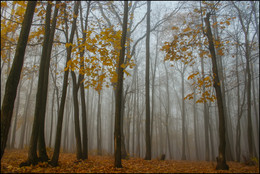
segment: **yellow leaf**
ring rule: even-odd
[[[128,76],[130,76],[132,75],[125,70],[122,71]]]
[[[230,25],[230,22],[228,21],[225,22],[227,23],[225,24]]]
[[[121,68],[125,69],[126,67],[126,65],[125,64],[121,64]]]
[[[191,29],[191,28],[189,26],[182,31],[185,32],[192,30]]]
[[[115,75],[111,78],[110,82],[111,80],[111,83],[117,83],[118,79],[118,78],[117,74],[113,74]]]
[[[7,7],[7,2],[3,1],[2,3],[1,1],[1,6],[2,8]]]
[[[66,43],[65,46],[67,48],[73,45],[71,44],[73,43]]]

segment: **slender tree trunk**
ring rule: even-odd
[[[113,89],[112,91],[112,96],[111,94],[112,99],[111,108],[111,121],[110,125],[111,125],[110,131],[111,129],[110,136],[110,140],[111,142],[110,147],[110,151],[112,155],[113,151],[113,122],[114,120],[112,118],[113,118],[114,106],[114,93],[113,95],[114,91]]]
[[[55,10],[53,16],[52,24],[53,25],[49,26],[49,30],[47,34],[49,35],[47,42],[47,53],[46,57],[43,57],[43,59],[46,59],[44,70],[43,81],[43,87],[41,92],[43,93],[42,96],[43,97],[38,99],[41,100],[42,100],[42,105],[40,108],[39,116],[40,122],[41,124],[39,125],[38,144],[39,160],[41,161],[45,161],[49,160],[48,156],[47,155],[45,141],[44,128],[45,120],[46,106],[48,93],[48,89],[49,71],[50,61],[53,43],[54,36],[56,28],[56,24],[58,13],[59,7],[56,6],[60,3],[58,2],[56,2]],[[42,81],[40,80],[39,80],[40,82]]]
[[[115,126],[114,141],[114,145],[115,155],[114,153],[115,159],[114,166],[117,168],[122,168],[121,159],[121,127],[120,122],[121,124],[122,111],[121,106],[122,108],[122,103],[123,83],[123,69],[121,66],[124,62],[125,50],[125,46],[127,29],[128,9],[128,1],[125,1],[124,4],[124,14],[123,25],[121,41],[121,46],[119,59],[118,66],[118,79],[116,89],[116,100],[115,119]]]
[[[98,94],[98,101],[97,116],[97,153],[98,155],[102,155],[102,152],[101,143],[102,145],[101,140],[101,91],[99,91]]]
[[[17,120],[19,110],[20,98],[20,94],[22,83],[20,83],[18,87],[18,95],[16,103],[15,116],[15,118],[13,128],[13,132],[12,130],[13,134],[11,144],[11,148],[14,148],[16,134],[16,130]]]
[[[86,110],[85,93],[84,85],[81,81],[84,79],[84,75],[80,74],[79,77],[78,83],[80,83],[81,102],[82,116],[82,146],[83,144],[82,151],[82,159],[88,159],[88,143],[87,126],[87,114]],[[81,9],[80,17],[82,29],[83,35],[83,42],[86,42],[86,32],[84,32],[84,30],[87,31],[88,22],[88,18],[90,10],[90,1],[88,1],[87,14],[85,21],[85,27],[83,27],[83,17],[81,3],[80,6],[80,11]],[[85,49],[82,50],[84,51],[79,50],[81,58],[82,57],[84,57]],[[84,61],[80,66],[81,69],[84,69]]]
[[[219,170],[228,170],[229,168],[230,167],[226,164],[225,149],[226,145],[225,136],[226,135],[225,130],[225,119],[224,106],[223,108],[224,103],[223,103],[221,91],[219,78],[218,75],[218,70],[217,65],[216,56],[211,28],[209,19],[210,17],[210,13],[207,13],[207,14],[206,18],[204,18],[207,29],[206,35],[208,39],[209,43],[209,50],[211,55],[213,76],[214,82],[213,80],[213,85],[216,91],[218,108],[219,120],[219,137],[220,141],[219,148],[219,153],[217,159],[217,164],[216,169]]]
[[[168,81],[169,82],[168,70],[167,69],[165,64],[164,62],[164,66],[166,74],[166,84],[167,98],[167,102],[166,117],[166,126],[167,144],[169,152],[169,156],[171,160],[172,158],[171,144],[170,141],[169,129],[169,125],[170,109],[170,98],[169,85]]]
[[[198,131],[197,124],[197,120],[198,114],[197,116],[196,101],[196,95],[194,95],[193,104],[193,108],[194,120],[194,138],[195,142],[194,140],[195,144],[195,154],[196,160],[200,160],[199,159],[198,143],[197,133]],[[194,88],[194,94],[196,93],[196,88]]]
[[[49,145],[47,146],[51,147],[52,135],[53,120],[54,114],[53,115],[54,110],[53,112],[54,108],[54,104],[55,96],[55,89],[53,89],[52,101],[51,112],[51,121],[50,130],[49,141]]]
[[[149,77],[149,68],[150,50],[150,12],[151,1],[147,1],[147,27],[146,44],[146,63],[145,80],[145,90],[146,102],[145,100],[146,106],[146,114],[145,129],[146,151],[145,160],[151,160],[151,145],[150,128],[150,102]]]
[[[21,149],[23,149],[24,141],[25,137],[25,133],[26,129],[25,130],[27,123],[28,125],[27,120],[28,112],[30,104],[30,101],[32,90],[34,79],[34,75],[32,75],[30,85],[30,87],[27,92],[26,99],[27,102],[26,103],[23,115],[24,119],[24,124],[22,124],[21,130],[20,141],[19,139],[19,144],[18,148]]]
[[[120,127],[121,135],[121,159],[125,159],[127,158],[127,154],[125,146],[125,136],[123,130],[124,125],[125,109],[125,105],[126,97],[128,89],[128,87],[125,92],[126,93],[122,95],[122,103],[121,110],[122,108],[121,114],[122,112],[121,123],[121,129]],[[124,91],[124,87],[122,87],[123,89]]]
[[[205,100],[203,104],[204,108],[203,110],[204,120],[204,129],[205,139],[204,137],[205,143],[205,160],[208,161],[209,161],[209,137],[208,132],[209,118],[208,118],[209,116],[206,111],[207,109],[207,103]],[[202,56],[201,58],[201,63],[202,79],[206,78],[205,77],[204,68],[204,60]],[[205,85],[203,82],[203,93],[205,93]]]
[[[16,93],[20,78],[22,68],[24,60],[25,51],[31,26],[32,21],[36,5],[36,1],[29,1],[26,9],[19,38],[15,54],[14,59],[11,70],[8,77],[5,88],[5,93],[3,97],[3,100],[1,110],[1,159],[2,157],[5,149],[12,118],[14,104],[16,96]]]
[[[185,145],[186,147],[185,140],[185,131],[186,127],[185,129],[186,125],[185,127],[186,122],[185,109],[184,94],[184,73],[185,69],[182,73],[181,71],[182,85],[182,158],[180,159],[185,160],[186,160],[186,156]]]
[[[137,68],[136,81],[136,87],[137,91],[136,100],[137,104],[136,102],[137,109],[136,107],[137,111],[137,123],[140,123],[140,119],[141,121],[140,117],[141,117],[139,109],[139,100],[140,100],[138,96],[139,96],[138,80],[138,70]],[[140,156],[140,128],[141,124],[137,124],[139,125],[136,125],[137,129],[137,144],[136,153],[139,158]],[[133,142],[135,138],[135,130],[133,130]],[[133,154],[135,154],[134,148],[133,146]],[[132,123],[135,124],[135,123],[136,122]],[[132,145],[134,146],[134,144]]]

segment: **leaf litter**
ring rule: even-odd
[[[149,160],[145,160],[141,158],[135,158],[131,157],[127,160],[122,160],[123,168],[114,168],[114,156],[89,156],[89,158],[85,160],[77,160],[75,154],[71,153],[61,153],[59,160],[59,166],[55,167],[50,166],[47,162],[41,162],[34,166],[33,165],[19,168],[19,164],[27,159],[27,150],[6,150],[1,160],[1,173],[259,173],[259,164],[252,166],[248,166],[243,163],[238,162],[234,162],[228,161],[227,163],[230,169],[228,170],[215,170],[216,162],[198,161],[169,160],[163,160],[163,161],[155,159]],[[49,154],[50,157],[53,154]]]

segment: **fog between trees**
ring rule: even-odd
[[[241,161],[259,159],[259,1],[217,2],[179,2],[163,1],[159,2],[133,1],[99,1],[73,2],[67,1],[58,3],[37,2],[28,38],[20,78],[14,103],[10,126],[5,148],[26,148],[31,154],[33,141],[35,153],[37,149],[36,144],[41,144],[37,151],[42,151],[41,160],[51,159],[54,165],[57,163],[59,153],[70,152],[76,153],[78,159],[86,159],[90,155],[114,155],[115,151],[114,136],[119,137],[121,158],[140,157],[147,159],[160,158],[165,154],[165,159],[186,160],[198,160],[217,161],[216,157],[220,157],[220,149],[224,147],[225,161]],[[1,127],[6,123],[7,117],[3,112],[7,81],[10,76],[18,46],[26,10],[29,6],[29,2],[3,1],[1,11]],[[54,150],[55,146],[57,158],[45,156],[45,151]],[[220,97],[223,107],[223,120],[220,120]],[[123,83],[122,92],[118,91],[118,81]],[[44,105],[44,85],[46,89],[46,109]],[[33,131],[39,129],[36,137],[32,141]],[[118,78],[121,70],[125,80]],[[116,107],[121,105],[117,112],[121,115],[116,116]],[[216,93],[217,88],[222,92],[220,96]],[[31,158],[26,162],[32,162],[34,152]],[[151,2],[151,10],[146,6]],[[118,64],[120,55],[123,60]],[[1,140],[4,136],[1,128]],[[225,141],[225,145],[221,146],[221,141]],[[214,67],[213,59],[218,68]]]

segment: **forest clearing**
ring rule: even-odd
[[[1,161],[1,172],[4,173],[259,173],[259,165],[249,166],[243,163],[235,162],[227,162],[230,167],[230,170],[215,170],[216,162],[198,161],[169,160],[163,160],[153,159],[149,161],[139,158],[135,158],[131,157],[128,159],[121,160],[124,168],[114,168],[114,160],[113,156],[94,156],[90,155],[89,159],[81,161],[76,160],[76,155],[72,153],[61,153],[59,160],[59,166],[55,167],[49,166],[47,162],[40,163],[35,166],[19,167],[19,164],[27,158],[27,150],[8,150],[4,155]]]
[[[54,172],[85,173],[92,172],[151,173],[155,172],[164,173],[194,172],[205,173],[230,173],[259,172],[259,14],[259,1],[88,1],[1,1],[1,172]]]

